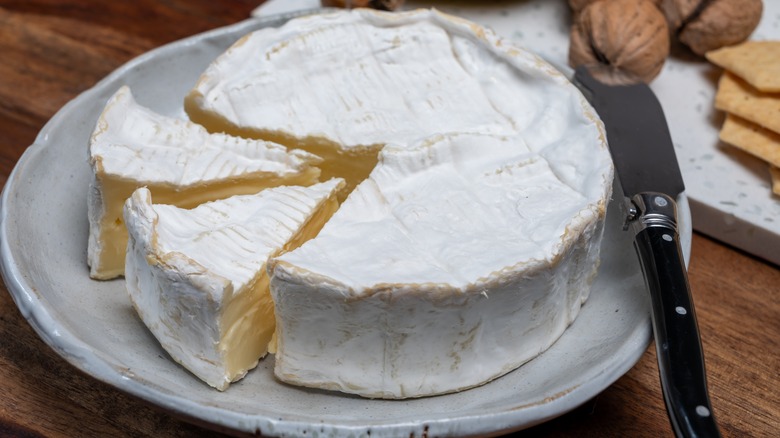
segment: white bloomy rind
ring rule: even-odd
[[[320,171],[313,165],[320,161],[318,157],[299,150],[290,151],[278,144],[229,136],[224,134],[210,134],[203,127],[188,121],[164,116],[137,104],[129,88],[123,85],[109,100],[98,120],[90,140],[89,157],[93,175],[88,194],[88,212],[90,228],[88,244],[88,260],[93,278],[107,279],[122,275],[127,235],[121,220],[123,203],[137,187],[148,186],[154,190],[157,201],[192,208],[200,203],[239,194],[254,193],[267,186],[283,183],[308,185],[316,181]]]
[[[459,132],[482,132],[509,134],[546,121],[546,110],[556,110],[555,104],[550,105],[544,92],[534,92],[535,85],[549,82],[549,74],[556,74],[560,83],[567,81],[558,72],[531,53],[517,49],[491,32],[466,21],[432,10],[388,14],[367,9],[340,13],[315,15],[297,19],[280,28],[267,28],[246,35],[212,63],[202,75],[185,102],[188,115],[207,125],[215,120],[233,130],[277,134],[284,138],[335,145],[345,150],[394,142],[408,142],[436,133]],[[521,72],[515,67],[520,64],[533,65],[532,69]]]
[[[601,122],[576,88],[547,62],[474,24],[433,10],[388,14],[364,9],[294,19],[278,29],[264,29],[245,36],[210,65],[184,103],[189,117],[228,131],[270,136],[312,150],[337,150],[324,158],[327,165],[332,156],[374,158],[363,150],[379,151],[379,164],[348,198],[319,235],[301,247],[272,260],[269,267],[278,323],[278,349],[274,371],[281,380],[298,385],[338,390],[368,397],[401,398],[452,392],[475,386],[506,373],[548,348],[576,317],[597,272],[599,247],[613,172]]]
[[[530,149],[521,138],[470,134],[455,134],[431,138],[411,147],[386,147],[369,179],[360,184],[314,240],[271,261],[271,289],[276,308],[278,334],[275,373],[282,380],[299,385],[338,390],[376,398],[404,398],[458,391],[487,382],[521,365],[547,349],[574,320],[587,297],[599,263],[599,248],[612,173],[608,156],[570,144],[574,156],[558,161],[548,148]],[[593,128],[587,144],[597,140],[600,130]],[[589,165],[570,167],[569,158]]]
[[[343,185],[343,181],[335,179],[309,187],[281,187],[265,190],[255,195],[241,195],[203,204],[191,210],[152,203],[151,193],[145,188],[137,189],[126,202],[124,215],[129,235],[126,264],[126,285],[132,302],[142,320],[172,358],[208,384],[220,390],[226,389],[231,382],[241,378],[267,353],[275,328],[275,322],[265,266],[269,257],[278,253],[307,227],[318,227],[326,217],[317,214],[335,202],[335,194]]]

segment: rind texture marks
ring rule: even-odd
[[[203,269],[192,263],[183,263],[181,257],[168,258],[167,266],[162,266],[155,249],[156,244],[155,227],[157,216],[152,207],[149,192],[141,188],[128,202],[128,223],[132,224],[128,243],[126,265],[126,286],[130,299],[140,318],[174,360],[213,387],[223,390],[229,385],[230,379],[220,365],[224,363],[224,358],[214,346],[219,343],[221,331],[217,317],[220,312],[222,295],[229,292],[230,284],[228,280],[214,276],[202,276]],[[208,293],[193,292],[192,279],[200,279],[200,284]]]
[[[506,134],[544,123],[544,108],[557,100],[537,91],[554,88],[535,86],[537,81],[566,83],[565,79],[535,56],[505,43],[491,32],[433,10],[423,10],[389,15],[367,10],[354,10],[350,12],[297,19],[278,29],[265,29],[248,34],[210,65],[188,97],[188,111],[193,119],[219,119],[241,131],[282,132],[298,139],[319,138],[347,149],[361,146],[382,145],[391,141],[408,142],[436,133],[467,131]],[[517,65],[531,68],[519,71]]]
[[[197,255],[197,262],[209,271],[233,281],[237,289],[242,288],[250,278],[254,277],[269,256],[280,251],[312,213],[342,182],[337,179],[307,187],[282,186],[264,190],[256,195],[245,195],[235,196],[216,202],[205,203],[191,210],[182,209],[168,205],[155,205],[156,212],[166,219],[157,224],[158,251],[162,253],[180,252]]]
[[[521,365],[547,349],[576,317],[596,277],[606,206],[611,193],[613,170],[602,123],[582,95],[559,73],[542,60],[472,24],[430,10],[384,16],[373,12],[356,12],[306,19],[282,29],[293,39],[311,34],[312,45],[321,40],[314,35],[334,22],[353,33],[353,37],[370,47],[376,37],[383,44],[382,32],[409,26],[422,42],[429,33],[433,42],[445,32],[450,41],[434,50],[448,52],[467,81],[478,77],[478,91],[456,81],[463,94],[473,94],[489,104],[489,110],[473,103],[477,119],[457,119],[458,129],[429,121],[415,136],[380,130],[386,137],[377,165],[366,180],[359,184],[316,238],[297,249],[273,259],[269,267],[278,323],[275,375],[285,382],[379,398],[417,397],[463,390],[489,381]],[[417,73],[421,91],[431,93],[426,77]],[[415,112],[406,105],[388,112],[406,114]],[[393,52],[383,48],[373,61]],[[245,39],[239,48],[252,45]]]
[[[343,181],[336,179],[309,187],[277,187],[252,195],[237,196],[204,204],[190,211],[167,205],[152,205],[151,194],[146,188],[137,189],[125,205],[125,218],[130,236],[126,262],[126,285],[131,300],[142,320],[174,360],[216,389],[223,390],[232,382],[241,378],[266,354],[274,331],[275,321],[265,268],[268,257],[281,251],[309,220],[343,185]]]
[[[98,121],[90,141],[90,158],[97,173],[146,184],[165,184],[181,189],[194,185],[257,174],[269,173],[281,177],[302,172],[309,166],[320,161],[317,157],[300,150],[288,151],[285,147],[274,143],[231,136],[220,133],[210,134],[201,126],[186,120],[163,116],[137,104],[128,86],[122,86],[108,102]]]
[[[191,207],[200,203],[239,194],[254,193],[266,186],[288,183],[307,185],[313,183],[319,175],[319,169],[312,166],[321,160],[312,154],[298,150],[289,151],[284,147],[275,143],[244,139],[223,134],[209,134],[204,128],[189,121],[166,117],[136,103],[129,88],[123,85],[109,100],[99,118],[90,140],[89,159],[93,174],[88,195],[88,212],[90,228],[88,243],[88,261],[91,278],[108,279],[123,275],[124,271],[123,261],[127,237],[122,217],[122,203],[136,188],[146,186],[153,190],[157,199],[184,207]]]
[[[597,272],[599,247],[613,173],[602,124],[584,98],[568,80],[540,58],[469,22],[431,10],[386,14],[365,9],[295,19],[278,29],[265,29],[245,36],[209,66],[185,101],[186,112],[209,128],[278,137],[307,148],[316,143],[334,146],[337,157],[368,146],[381,147],[376,168],[350,195],[316,238],[270,261],[269,268],[279,330],[275,372],[280,379],[300,385],[351,392],[368,397],[403,398],[457,391],[489,381],[534,357],[554,342],[577,315]]]
[[[568,170],[565,159],[553,166],[541,151],[532,151],[520,138],[470,134],[434,136],[412,147],[386,147],[369,179],[360,184],[316,238],[296,250],[273,259],[269,267],[279,329],[275,373],[281,380],[299,385],[337,390],[374,398],[408,398],[464,390],[501,376],[546,350],[573,321],[587,297],[596,274],[612,169],[609,161],[589,158],[592,168]],[[586,182],[599,181],[594,188],[577,191]],[[592,140],[599,138],[599,130],[592,125]]]
[[[526,270],[535,265],[546,266],[568,251],[575,236],[590,224],[602,220],[604,216],[607,176],[612,174],[608,159],[602,162],[586,157],[578,158],[595,162],[589,172],[577,167],[576,171],[546,158],[543,153],[530,150],[520,137],[501,137],[473,134],[454,134],[433,137],[411,147],[386,147],[380,155],[380,161],[368,179],[361,183],[323,229],[318,237],[279,258],[302,269],[325,275],[359,292],[381,283],[398,284],[439,283],[462,289],[480,280],[509,273],[521,262]],[[576,187],[599,177],[605,179],[593,189],[577,191]],[[586,148],[571,148],[570,154],[587,153]],[[360,236],[360,251],[355,250],[356,236]]]
[[[369,294],[356,294],[347,287],[308,271],[302,272],[283,261],[276,261],[271,289],[276,306],[278,333],[275,373],[282,381],[303,386],[342,391],[372,398],[409,398],[460,391],[483,384],[512,370],[538,355],[555,342],[576,317],[589,292],[598,264],[601,223],[595,221],[574,243],[571,250],[552,267],[517,273],[456,291],[446,285],[416,284],[378,286]]]
[[[88,200],[87,207],[87,214],[90,233],[89,231],[87,246],[87,262],[90,269],[90,276],[93,278],[99,278],[100,256],[105,250],[103,246],[105,242],[100,238],[101,234],[101,226],[102,218],[106,215],[106,211],[100,183],[95,174],[91,173],[87,196]],[[110,276],[115,275],[112,272]]]

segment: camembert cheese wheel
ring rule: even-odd
[[[123,85],[111,98],[99,118],[90,140],[89,153],[92,177],[88,194],[89,237],[88,244],[88,260],[91,278],[108,279],[123,275],[127,235],[121,212],[125,201],[138,187],[147,187],[152,190],[157,202],[177,205],[181,207],[194,207],[204,202],[239,194],[255,193],[264,188],[283,184],[308,185],[318,181],[319,169],[315,166],[321,159],[301,150],[287,151],[285,147],[271,142],[244,139],[223,134],[209,134],[203,127],[190,122],[161,115],[136,103],[129,88]]]
[[[126,286],[132,302],[142,320],[173,359],[211,386],[223,391],[232,382],[241,378],[267,353],[275,331],[274,307],[268,289],[269,282],[265,267],[269,257],[290,249],[315,235],[337,207],[336,193],[344,185],[342,180],[334,179],[308,187],[283,186],[264,190],[254,195],[240,195],[203,204],[190,210],[168,205],[152,204],[152,193],[146,188],[137,189],[124,205],[124,216],[129,234],[126,270]]]
[[[322,178],[343,177],[352,191],[316,236],[308,232],[283,252],[266,249],[265,214],[242,224],[258,221],[260,242],[243,247],[258,251],[258,262],[245,274],[237,275],[232,246],[223,236],[246,236],[246,230],[214,233],[214,203],[193,209],[193,218],[184,220],[185,210],[152,205],[147,191],[135,191],[124,216],[132,237],[127,256],[127,284],[139,313],[171,355],[206,382],[221,389],[252,367],[268,347],[273,330],[267,321],[273,301],[276,326],[275,376],[288,383],[379,398],[418,397],[464,390],[495,379],[537,356],[555,342],[574,319],[587,298],[597,272],[605,212],[611,192],[613,171],[602,125],[592,108],[571,83],[545,61],[474,24],[430,9],[397,14],[354,9],[296,19],[277,29],[264,29],[245,36],[209,66],[184,102],[189,117],[210,131],[271,141],[321,156]],[[241,326],[246,336],[233,336],[227,328],[243,312],[255,313],[255,303],[261,301],[265,320]],[[235,291],[244,290],[258,278],[270,282],[270,291],[258,300],[232,300]],[[232,215],[227,200],[218,215]],[[258,272],[267,259],[268,280]],[[196,223],[208,224],[192,235]],[[158,188],[149,187],[157,200]]]
[[[613,171],[602,124],[588,103],[566,78],[541,59],[475,24],[431,10],[389,14],[362,9],[295,19],[280,28],[259,30],[241,39],[207,69],[185,101],[188,115],[209,129],[269,139],[323,156],[323,173],[346,177],[356,188],[316,238],[270,262],[271,292],[276,306],[278,350],[275,356],[275,373],[283,382],[380,398],[418,397],[462,390],[487,382],[512,370],[546,350],[576,317],[596,277],[606,206],[611,193]]]

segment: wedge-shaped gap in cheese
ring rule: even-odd
[[[267,141],[283,145],[290,149],[298,149],[306,151],[321,158],[318,167],[321,171],[320,178],[324,180],[337,177],[343,178],[347,184],[338,197],[343,201],[359,182],[364,180],[376,165],[377,161],[377,155],[383,145],[371,145],[344,149],[338,144],[324,138],[314,136],[296,137],[282,131],[254,129],[245,127],[240,127],[220,116],[204,112],[194,102],[192,97],[188,96],[185,100],[185,109],[190,119],[203,126],[210,132],[220,132],[239,137]]]
[[[211,386],[223,391],[232,382],[242,378],[272,348],[275,327],[274,306],[268,289],[267,258],[290,250],[315,236],[338,207],[336,194],[343,185],[343,180],[335,179],[308,187],[284,186],[265,190],[253,195],[241,195],[206,203],[189,210],[168,205],[152,204],[152,194],[145,188],[137,189],[127,201],[124,215],[130,236],[127,254],[126,271],[127,290],[138,315],[173,359]]]
[[[270,142],[250,140],[222,134],[209,134],[204,128],[189,121],[166,117],[136,103],[129,88],[124,86],[109,100],[97,123],[90,141],[89,152],[93,175],[88,196],[88,210],[90,229],[88,248],[88,261],[91,278],[108,279],[123,275],[127,235],[122,216],[122,205],[134,190],[143,186],[152,191],[157,202],[189,208],[211,200],[222,199],[233,195],[255,193],[265,188],[284,184],[305,186],[315,183],[319,176],[318,157],[300,150],[288,151],[284,146]]]

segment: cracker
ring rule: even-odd
[[[726,70],[721,77],[715,99],[715,108],[734,114],[753,122],[775,132],[780,134],[780,93],[762,93]]]
[[[772,181],[772,189],[774,194],[780,196],[780,167],[770,165],[770,168],[769,168]]]
[[[772,190],[776,195],[780,196],[780,167],[769,165],[769,172],[772,176]]]
[[[728,113],[719,135],[720,139],[773,165],[780,167],[780,134],[774,132],[764,128],[756,124]]]
[[[770,172],[772,180],[772,189],[775,194],[780,196],[780,167],[770,165]]]
[[[705,53],[706,58],[711,62],[735,74],[760,91],[765,92],[780,92],[780,41],[750,41],[734,46],[729,46]]]

